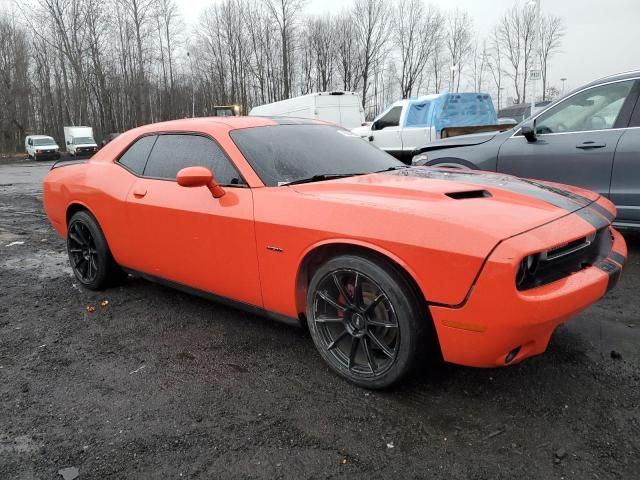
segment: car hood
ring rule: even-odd
[[[365,126],[361,126],[354,128],[350,129],[351,132],[362,137],[365,137],[371,134],[371,128],[370,124]]]
[[[390,172],[357,176],[336,180],[290,186],[301,194],[312,195],[327,201],[365,205],[407,216],[408,223],[422,218],[447,223],[456,223],[469,229],[479,230],[497,239],[504,239],[535,228],[577,211],[599,199],[599,194],[577,188],[544,183],[495,173],[423,167],[411,167]]]
[[[457,147],[478,145],[489,141],[496,137],[500,132],[497,131],[493,132],[486,132],[456,136],[435,141],[425,145],[417,149],[418,152],[424,152],[441,149]]]

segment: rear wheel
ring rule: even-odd
[[[115,262],[108,247],[106,240],[95,218],[88,211],[81,211],[74,214],[69,221],[67,237],[67,249],[71,266],[76,277],[83,286],[92,290],[99,290],[116,283],[125,277],[124,273]]]
[[[307,322],[316,347],[323,358],[334,371],[353,383],[366,388],[376,389],[388,387],[397,382],[410,371],[421,349],[427,347],[425,339],[427,312],[404,277],[390,265],[359,256],[343,255],[330,260],[315,272],[308,290]]]

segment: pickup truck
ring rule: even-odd
[[[395,102],[374,119],[373,123],[352,129],[353,133],[357,134],[406,163],[410,163],[415,149],[439,139],[465,133],[492,130],[504,130],[510,126],[499,125],[491,97],[485,93],[466,93],[447,93],[424,96],[416,99],[406,99]]]

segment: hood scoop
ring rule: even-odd
[[[453,192],[445,193],[446,196],[455,200],[459,200],[481,198],[487,198],[492,196],[491,193],[486,190],[470,190],[466,191]]]

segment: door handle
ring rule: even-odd
[[[606,147],[606,143],[599,143],[591,141],[587,141],[583,143],[576,145],[576,148],[585,150],[590,149],[602,148]]]
[[[137,187],[139,188],[134,188],[133,193],[134,197],[138,198],[142,198],[147,195],[147,190],[144,188],[143,188]]]

